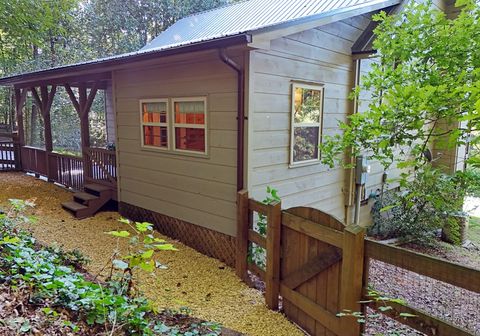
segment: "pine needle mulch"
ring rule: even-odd
[[[160,308],[179,309],[186,307],[192,315],[201,319],[217,322],[226,327],[251,335],[299,336],[304,334],[279,313],[271,311],[266,307],[261,293],[248,287],[236,277],[233,270],[217,260],[205,256],[179,242],[170,240],[180,251],[165,251],[157,253],[157,260],[169,268],[162,270],[156,270],[154,274],[140,274],[138,288]],[[117,245],[117,239],[103,232],[127,228],[116,220],[121,216],[115,212],[101,212],[92,218],[77,220],[61,208],[61,202],[72,200],[72,193],[57,186],[20,173],[0,173],[0,208],[6,209],[10,198],[25,199],[35,198],[36,207],[34,211],[39,222],[27,225],[38,240],[47,244],[57,244],[67,250],[78,249],[92,261],[86,268],[90,273],[97,274],[105,266]],[[126,250],[125,242],[120,242],[119,249]]]

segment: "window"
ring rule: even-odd
[[[206,100],[203,98],[183,98],[181,99],[173,99],[174,119],[175,117],[173,126],[174,130],[174,146],[175,150],[199,152],[204,153],[206,148]]]
[[[206,98],[200,97],[198,98],[183,98],[140,100],[141,114],[142,147],[153,148],[158,148],[175,152],[185,152],[207,154],[207,123]]]
[[[168,100],[145,100],[141,102],[141,114],[142,136],[142,146],[155,147],[167,149],[169,141],[168,140]]]
[[[311,85],[292,83],[292,117],[290,159],[291,165],[296,165],[301,164],[318,162],[320,158],[319,147],[321,139],[321,125],[323,117],[323,96],[324,90],[322,85]]]

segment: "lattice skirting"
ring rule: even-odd
[[[119,202],[119,211],[121,215],[135,221],[146,221],[152,223],[159,232],[167,236],[180,241],[185,244],[206,255],[220,260],[233,267],[235,263],[235,238],[188,222],[123,202]]]

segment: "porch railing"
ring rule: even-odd
[[[114,151],[98,148],[87,148],[84,152],[84,158],[80,157],[57,153],[48,153],[43,149],[25,146],[21,148],[22,166],[23,170],[34,174],[46,176],[49,180],[66,186],[76,190],[82,190],[85,183],[93,182],[105,185],[110,187],[116,190],[116,157]]]
[[[0,171],[11,171],[19,169],[18,144],[11,140],[0,140]]]

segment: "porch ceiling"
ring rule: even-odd
[[[79,75],[62,76],[26,81],[19,82],[13,85],[17,88],[23,88],[38,87],[48,85],[65,86],[63,85],[67,84],[71,87],[83,87],[92,88],[95,84],[98,89],[107,89],[108,84],[111,80],[111,72],[103,72],[101,73],[95,73]]]

